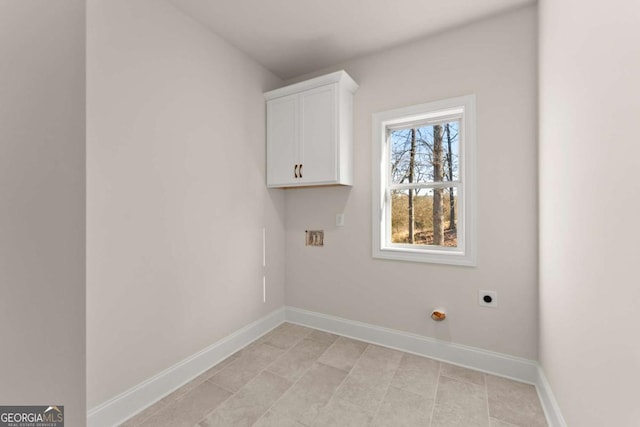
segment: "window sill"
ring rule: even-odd
[[[458,251],[454,249],[448,250],[427,250],[429,249],[420,250],[398,247],[389,247],[378,249],[373,252],[373,258],[401,261],[429,263],[473,267],[477,266],[475,257],[468,253],[466,254],[462,251]]]

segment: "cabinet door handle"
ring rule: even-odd
[[[294,167],[294,177],[297,178],[298,178],[298,166],[300,166],[296,164]]]
[[[303,165],[301,163],[299,166],[299,176],[300,178],[304,177],[302,175],[302,169]]]

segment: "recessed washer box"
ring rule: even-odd
[[[324,235],[324,231],[322,230],[307,230],[306,233],[306,246],[323,246]]]

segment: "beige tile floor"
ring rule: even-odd
[[[409,354],[288,323],[285,323],[217,365],[154,405],[127,421],[122,426],[184,427],[231,426],[280,427],[327,426],[347,427],[351,426],[500,427],[534,427],[547,425],[535,388],[529,385]]]

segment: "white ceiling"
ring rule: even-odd
[[[342,62],[349,59],[395,46],[487,16],[535,2],[535,0],[169,0],[177,7],[201,22],[230,43],[243,51],[283,79],[301,75]]]

